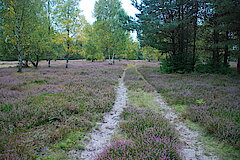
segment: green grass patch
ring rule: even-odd
[[[10,105],[2,105],[4,106],[0,106],[0,111],[5,112],[10,112],[12,110],[12,106]]]
[[[50,83],[46,80],[36,80],[29,82],[32,83],[40,85],[46,84]]]
[[[84,139],[85,135],[85,133],[77,131],[76,132],[72,132],[68,134],[66,138],[63,139],[63,140],[52,146],[50,147],[53,149],[61,149],[65,151],[70,151],[68,150],[74,149],[83,150],[84,148],[84,146],[81,141]]]
[[[154,98],[153,92],[146,92],[141,89],[137,90],[139,91],[129,90],[128,93],[129,101],[132,106],[137,107],[149,109],[153,110],[157,112],[161,111],[160,110],[159,105]]]
[[[181,115],[187,114],[186,113],[186,109],[187,105],[181,104],[174,104],[176,105],[172,105],[172,106],[176,113],[177,113]]]
[[[51,152],[53,153],[45,157],[40,157],[35,160],[64,160],[69,159],[68,154],[67,156],[66,152],[60,151],[62,152],[58,151],[60,152]]]
[[[218,139],[209,135],[206,135],[199,138],[199,140],[204,144],[205,148],[207,151],[215,153],[220,159],[225,160],[239,160],[240,155],[240,151],[233,147],[223,141],[221,141]]]

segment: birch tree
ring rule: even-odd
[[[56,26],[57,24],[56,28],[59,33],[57,40],[59,44],[61,43],[64,47],[64,49],[66,53],[65,57],[66,61],[66,68],[68,68],[69,59],[69,55],[73,52],[74,48],[74,46],[73,44],[76,40],[76,34],[77,28],[81,25],[81,21],[82,17],[80,14],[79,3],[79,1],[73,0],[57,0],[57,3],[54,12],[54,19]]]
[[[4,13],[5,9],[4,2],[1,0],[0,3],[0,59],[2,55],[3,56],[4,49],[3,45],[4,41],[3,36],[3,29],[4,17]]]
[[[3,3],[5,6],[3,30],[3,36],[5,40],[5,43],[12,45],[13,49],[8,49],[10,50],[14,52],[15,52],[18,57],[18,72],[22,72],[23,62],[23,58],[25,54],[24,51],[31,42],[29,41],[29,37],[30,37],[33,30],[36,26],[35,22],[39,23],[38,20],[41,15],[38,11],[42,9],[40,6],[42,2],[43,1],[30,1],[8,0],[4,0]]]
[[[94,10],[94,15],[97,20],[94,25],[94,28],[97,35],[98,35],[99,39],[97,39],[97,43],[102,49],[106,58],[107,56],[109,60],[109,64],[114,64],[114,57],[123,49],[121,49],[126,43],[128,36],[127,32],[124,28],[123,30],[123,25],[126,20],[125,18],[126,14],[123,9],[119,0],[100,0],[96,2]]]

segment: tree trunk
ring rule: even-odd
[[[195,69],[196,57],[196,31],[194,26],[194,33],[193,46],[193,51],[192,64],[192,71],[196,70]]]
[[[115,56],[115,52],[113,52],[112,59],[112,64],[116,63],[115,62],[114,60]]]
[[[238,42],[238,58],[237,67],[237,71],[240,75],[240,31],[237,32]]]
[[[23,65],[22,61],[22,57],[21,53],[19,53],[18,62],[19,60],[18,67],[18,72],[22,72],[22,65]]]
[[[33,61],[31,61],[31,62],[35,68],[37,68],[39,63],[39,55],[36,55],[36,63]]]
[[[23,64],[25,68],[28,68],[29,66],[29,54],[28,54],[25,59],[25,63]]]
[[[112,64],[111,60],[111,56],[110,53],[111,55],[110,48],[108,48],[108,52],[109,60],[109,64]]]
[[[47,11],[48,17],[48,22],[49,20],[48,29],[48,36],[50,36],[51,32],[51,23],[50,16],[51,10],[50,1],[49,0],[47,1],[48,5],[48,13]],[[51,62],[50,53],[49,50],[47,54],[48,56],[48,67],[51,67]]]
[[[36,55],[36,66],[35,66],[37,69],[39,62],[39,55]]]
[[[194,15],[194,33],[193,37],[194,35],[193,40],[193,50],[192,65],[192,71],[196,70],[195,69],[196,57],[196,46],[197,32],[197,28],[198,30],[197,25],[197,20],[198,16],[197,18],[198,10],[198,4],[197,0],[196,3],[194,0],[194,6],[195,10]]]
[[[67,44],[67,48],[66,61],[66,68],[68,68],[69,56],[70,47],[70,43],[68,39]],[[68,31],[68,37],[69,35],[69,29]]]
[[[172,41],[173,47],[173,56],[177,55],[176,54],[176,45],[175,41],[174,30],[171,37]]]
[[[27,68],[29,67],[29,63],[28,65],[29,61],[27,58],[25,61],[24,67]]]
[[[229,50],[228,45],[225,45],[224,52],[224,64],[227,65],[228,65],[228,61],[229,53],[228,48]],[[228,41],[228,33],[230,32],[226,32],[226,41]]]
[[[51,59],[49,57],[48,62],[48,67],[51,67]]]
[[[66,68],[68,68],[69,58],[68,53],[67,52],[66,59]]]
[[[228,46],[226,45],[224,49],[224,64],[227,65],[228,65],[228,59],[229,55],[228,50]]]
[[[214,30],[213,35],[213,41],[214,45],[213,52],[213,63],[215,64],[219,64],[220,61],[219,48],[215,46],[218,45],[219,39],[219,35],[218,31]]]
[[[68,37],[67,42],[67,47],[66,62],[66,68],[68,68],[69,57],[70,49],[70,27],[68,23],[66,30],[67,28],[67,37],[68,35],[67,39]],[[68,5],[67,12],[68,20],[70,17],[70,9]]]
[[[239,53],[238,57],[237,70],[237,71],[240,75],[240,55]]]
[[[23,61],[22,58],[21,43],[20,37],[21,29],[21,25],[20,27],[21,19],[19,14],[17,18],[16,31],[16,35],[15,35],[17,39],[17,46],[18,60],[19,61],[18,66],[18,72],[22,72]]]

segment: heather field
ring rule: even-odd
[[[119,122],[117,131],[112,129],[114,133],[111,144],[104,146],[102,152],[94,157],[99,160],[126,159],[182,159],[184,146],[180,132],[176,130],[178,123],[185,122],[192,129],[197,126],[206,134],[198,138],[211,135],[219,140],[208,142],[215,149],[208,151],[203,150],[205,155],[215,153],[221,159],[238,159],[239,154],[240,126],[240,80],[239,76],[229,76],[209,74],[166,74],[159,72],[159,63],[140,61],[118,61],[113,65],[104,62],[71,61],[68,69],[64,68],[64,61],[54,61],[51,68],[47,67],[46,62],[41,62],[38,69],[30,68],[24,68],[24,72],[18,74],[15,68],[0,68],[0,159],[74,159],[73,155],[79,157],[91,138],[89,134],[93,131],[101,131],[100,123],[107,124],[105,116],[111,114],[116,103],[117,87],[122,83],[127,89],[127,103],[117,120]],[[164,109],[156,98],[156,91],[160,93],[168,104],[180,117],[175,125],[162,113]],[[217,152],[218,141],[223,141],[224,146]],[[201,143],[206,144],[200,139]],[[121,83],[118,78],[122,79]]]
[[[97,121],[101,121],[103,117],[103,113],[110,111],[113,105],[115,97],[115,88],[118,83],[118,79],[122,74],[125,63],[110,65],[105,62],[98,62],[94,63],[82,61],[72,61],[69,69],[65,69],[62,61],[53,62],[51,69],[41,63],[39,69],[31,69],[33,68],[24,69],[24,73],[17,73],[15,68],[4,68],[0,69],[0,159],[32,159],[39,157],[50,159],[67,159],[67,151],[74,149],[84,149],[84,145],[81,142],[85,135],[95,126]]]
[[[150,84],[155,87],[157,91],[163,95],[168,104],[172,106],[176,112],[182,116],[183,120],[188,119],[199,124],[205,128],[206,132],[212,134],[216,137],[221,141],[225,142],[233,146],[238,150],[240,149],[240,76],[231,76],[208,74],[164,74],[159,72],[159,65],[149,65],[147,66],[137,68],[145,78]],[[234,155],[239,157],[239,152]]]

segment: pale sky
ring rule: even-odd
[[[81,0],[80,3],[80,7],[83,12],[82,12],[84,16],[85,16],[87,21],[92,24],[95,20],[92,15],[93,13],[95,1],[98,1],[96,0]],[[135,17],[136,12],[137,14],[137,9],[131,5],[131,0],[121,0],[122,2],[122,6],[128,15],[133,16],[131,17]]]

